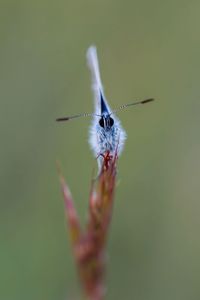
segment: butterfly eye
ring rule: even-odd
[[[113,118],[110,118],[110,126],[111,128],[114,124],[114,122]]]
[[[99,125],[104,128],[104,118],[102,117],[99,121]]]

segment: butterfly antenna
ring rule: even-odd
[[[68,121],[72,119],[78,118],[81,117],[85,117],[96,116],[100,116],[92,113],[83,113],[81,114],[76,115],[65,117],[61,117],[56,119],[57,122]]]
[[[131,106],[137,105],[140,104],[144,104],[154,101],[154,98],[149,98],[141,101],[137,101],[132,103],[122,105],[118,108],[115,110],[111,112],[114,113],[118,111],[128,107]]]

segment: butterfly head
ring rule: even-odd
[[[106,130],[110,130],[111,128],[114,124],[114,119],[110,117],[109,113],[108,115],[102,115],[99,121],[99,125]]]

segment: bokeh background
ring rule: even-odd
[[[200,157],[199,119],[200,111],[200,2],[196,0],[187,1],[109,0],[59,1],[35,0],[1,0],[0,19],[0,127],[1,134],[0,161],[0,190],[1,194],[0,223],[1,236],[0,247],[0,300],[49,300],[80,299],[80,291],[65,222],[62,199],[56,169],[56,158],[61,162],[63,172],[70,187],[83,224],[87,218],[88,197],[92,170],[96,163],[87,142],[90,119],[81,119],[63,124],[55,124],[56,117],[93,110],[93,100],[90,85],[90,74],[86,64],[85,52],[92,43],[97,46],[105,92],[111,106],[115,108],[122,104],[153,96],[157,101],[146,106],[131,108],[118,114],[128,135],[124,152],[119,161],[118,183],[108,248],[107,299],[168,300],[200,300],[200,239],[199,235],[200,219]]]

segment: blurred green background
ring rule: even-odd
[[[93,43],[97,46],[102,77],[107,98],[113,108],[125,103],[150,97],[156,98],[156,102],[146,106],[131,108],[118,114],[128,135],[124,152],[119,161],[118,184],[112,224],[109,238],[108,251],[107,299],[168,300],[200,300],[200,239],[199,235],[200,153],[199,123],[200,105],[200,32],[200,1],[115,0],[51,1],[1,0],[0,19],[0,108],[1,154],[0,179],[1,189],[0,228],[1,232],[0,251],[0,300],[50,300],[79,299],[80,292],[70,245],[66,229],[62,200],[55,163],[57,158],[61,163],[63,172],[70,187],[83,224],[87,217],[88,198],[92,169],[96,163],[87,145],[89,119],[80,119],[66,124],[55,124],[55,117],[93,110],[93,99],[90,86],[91,80],[85,57],[87,48]]]

